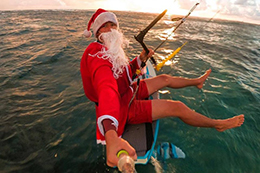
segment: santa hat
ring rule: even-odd
[[[118,27],[118,21],[116,15],[114,13],[106,11],[106,10],[100,8],[93,14],[88,23],[88,27],[87,28],[84,32],[84,36],[88,38],[92,36],[92,34],[90,30],[91,26],[95,36],[96,36],[97,32],[103,24],[107,23],[108,22],[112,22],[116,24]]]

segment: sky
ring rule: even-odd
[[[199,17],[210,18],[217,13],[216,18],[246,22],[260,24],[260,0],[0,0],[0,10],[17,10],[40,9],[89,9],[93,10],[94,9],[103,8],[107,10],[126,11],[148,12],[155,13],[160,13],[166,9],[168,10],[168,14],[182,15],[186,15],[193,6],[195,4],[198,2],[200,3],[191,15]]]

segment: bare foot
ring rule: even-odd
[[[206,74],[204,74],[200,77],[199,78],[199,83],[196,87],[199,89],[201,89],[202,88],[205,81],[207,79],[211,72],[211,69],[208,70],[204,73]]]
[[[228,129],[234,128],[238,127],[242,125],[244,121],[244,116],[242,113],[241,115],[235,116],[231,118],[223,120],[218,120],[220,123],[221,124],[217,126],[216,129],[217,130],[220,132],[222,132]]]

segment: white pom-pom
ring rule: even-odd
[[[92,36],[92,32],[86,29],[86,31],[85,29],[83,34],[86,38],[90,38]]]

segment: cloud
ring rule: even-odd
[[[60,5],[65,6],[66,6],[66,3],[61,0],[57,0],[55,1],[59,2]]]
[[[207,17],[211,17],[215,13],[221,9],[217,17],[234,18],[245,21],[249,19],[257,21],[260,23],[260,0],[163,0],[156,2],[150,2],[150,0],[0,0],[0,10],[10,10],[33,9],[96,9],[100,7],[110,10],[118,10],[141,11],[146,12],[151,9],[150,13],[155,11],[151,11],[153,10],[162,10],[158,7],[165,8],[163,5],[169,7],[174,4],[176,5],[174,11],[186,11],[188,12],[195,3],[200,2],[199,6],[194,10],[193,14],[200,14],[196,16]],[[173,4],[169,4],[170,1]]]
[[[200,11],[202,13],[206,11],[214,13],[214,12],[220,11],[218,16],[220,16],[231,19],[232,18],[242,21],[246,22],[248,20],[253,20],[257,23],[260,23],[260,0],[200,0],[200,4],[196,10],[196,11]],[[192,0],[188,0],[182,1],[183,0],[178,0],[179,3],[182,8],[186,8],[184,7],[188,5],[186,4],[194,2]]]
[[[41,9],[48,8],[61,8],[66,5],[62,0],[27,0],[1,0],[0,5],[0,9],[3,10],[9,10],[26,9]]]

